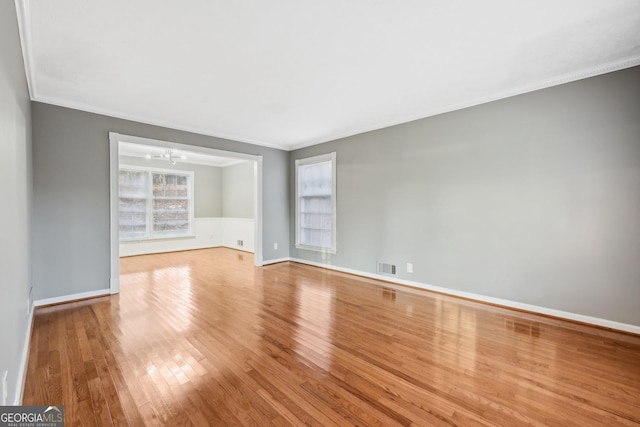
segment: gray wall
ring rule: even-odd
[[[637,325],[640,325],[640,107],[640,67],[612,73],[360,135],[292,152],[289,177],[293,177],[294,159],[337,151],[337,254],[333,256],[295,249],[293,219],[290,232],[290,256],[373,273],[376,260],[395,263],[399,266],[398,278]],[[406,273],[405,262],[413,262],[415,273]],[[293,178],[289,187],[293,199]]]
[[[152,167],[163,169],[190,171],[194,172],[194,211],[195,218],[222,217],[222,168],[211,166],[183,163],[178,163],[174,165],[167,161],[127,156],[120,156],[119,160],[121,165]]]
[[[134,136],[169,141],[242,153],[263,156],[263,255],[265,260],[288,257],[289,223],[288,196],[284,190],[288,182],[288,152],[109,117],[51,105],[34,102],[32,106],[33,122],[34,247],[33,270],[36,299],[60,296],[109,288],[110,271],[109,232],[109,131]],[[279,250],[273,250],[273,242],[280,242]]]
[[[1,1],[0,6],[0,155],[3,164],[0,168],[0,192],[2,196],[2,206],[0,210],[0,223],[3,227],[0,243],[0,343],[0,375],[8,370],[8,404],[16,404],[20,398],[21,381],[20,372],[24,367],[22,361],[29,327],[28,300],[30,278],[30,229],[32,190],[31,183],[31,110],[18,31],[14,1]]]
[[[254,218],[254,162],[244,162],[239,164],[225,167],[223,170],[222,180],[223,184],[223,216],[229,218]]]

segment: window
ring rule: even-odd
[[[146,238],[148,236],[147,227],[148,172],[125,170],[119,170],[119,230],[120,240],[126,240]]]
[[[335,166],[336,152],[328,154],[304,159],[295,160],[296,172],[296,248],[307,249],[335,253],[336,249],[336,170]]]
[[[183,171],[166,171],[136,167],[122,166],[119,171],[119,236],[121,241],[147,239],[192,236],[193,222],[193,172]]]

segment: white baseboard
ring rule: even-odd
[[[148,252],[132,254],[122,255],[121,254],[120,258],[124,258],[137,256],[144,255],[152,255],[156,254],[178,252],[196,250],[204,249],[219,248],[226,248],[240,251],[248,253],[254,254],[253,250],[242,247],[237,246],[219,245],[214,246],[190,247],[189,248],[179,249],[154,250],[153,252]]]
[[[198,246],[198,245],[181,248],[156,248],[149,250],[145,250],[137,252],[130,252],[125,254],[121,254],[120,258],[132,257],[142,255],[149,255],[176,252],[215,248],[224,247],[220,244],[215,245],[204,245]]]
[[[15,396],[13,406],[22,406],[24,389],[26,382],[30,344],[31,332],[32,332],[34,316],[34,307],[31,307],[29,319],[29,324],[26,333],[20,366],[20,370],[17,377]]]
[[[102,290],[79,293],[50,298],[42,299],[34,301],[34,307],[39,307],[48,305],[57,304],[78,300],[96,297],[110,295],[110,289],[102,289]]]
[[[623,323],[570,312],[543,307],[519,302],[462,291],[402,279],[346,268],[295,258],[284,258],[280,260],[272,260],[267,263],[290,261],[313,266],[356,275],[426,290],[459,297],[481,302],[493,304],[501,306],[554,317],[588,324],[631,333],[640,335],[640,326]]]
[[[263,266],[279,263],[283,262],[292,261],[293,259],[289,257],[285,257],[285,258],[274,259],[268,260],[263,261]]]
[[[254,251],[243,247],[237,246],[229,246],[224,245],[220,246],[226,248],[243,252],[248,253],[254,254]]]

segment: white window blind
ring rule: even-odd
[[[188,176],[184,175],[152,172],[153,188],[153,234],[157,236],[171,236],[188,235],[190,232],[190,202],[189,193]]]
[[[120,240],[124,240],[139,239],[147,237],[147,223],[148,173],[142,171],[124,170],[120,170],[119,175],[119,226]]]
[[[296,160],[296,246],[303,249],[321,250],[335,252],[336,245],[335,186],[335,152],[331,154],[304,159]]]
[[[192,235],[193,213],[193,202],[192,198],[193,172],[168,171],[121,168],[119,172],[119,233],[120,241],[188,236]]]

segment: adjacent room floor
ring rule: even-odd
[[[282,263],[260,268],[253,267],[253,255],[228,249],[211,249],[125,258],[121,260],[121,295],[36,309],[24,399],[24,405],[65,405],[66,425],[204,425],[426,425],[486,425],[621,426],[640,425],[640,337],[509,310],[293,263]]]

